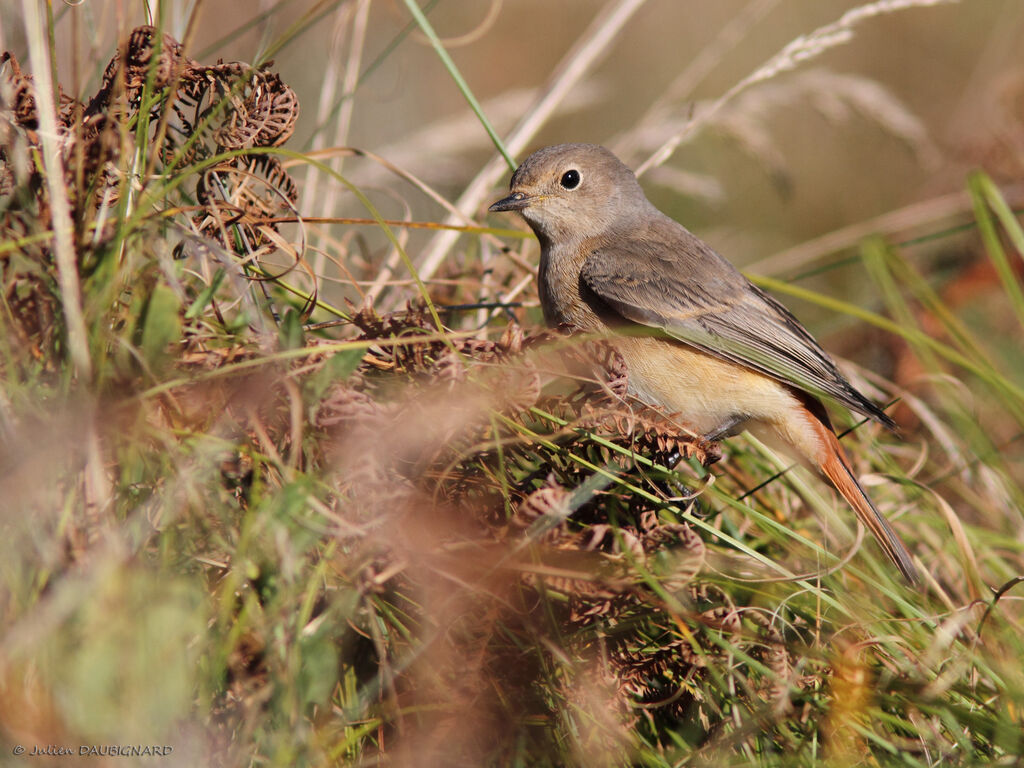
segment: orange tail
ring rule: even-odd
[[[836,488],[854,509],[859,519],[874,536],[884,551],[910,583],[917,583],[919,579],[916,569],[907,550],[887,521],[875,507],[855,477],[846,459],[845,454],[835,434],[826,425],[821,425],[820,436],[825,444],[824,459],[820,461],[820,470]]]

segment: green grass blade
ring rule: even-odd
[[[495,146],[505,159],[510,169],[515,169],[516,163],[505,148],[504,144],[485,115],[481,106],[443,45],[433,28],[415,0],[405,0],[405,4],[422,31],[427,36],[449,74],[454,81]]]

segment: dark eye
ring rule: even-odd
[[[560,183],[563,188],[570,190],[574,189],[579,185],[581,178],[579,172],[574,169],[565,172],[561,178]]]

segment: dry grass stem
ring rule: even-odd
[[[853,8],[843,14],[836,22],[820,27],[807,35],[800,36],[789,43],[759,68],[737,83],[705,109],[686,122],[684,126],[668,139],[636,169],[637,176],[642,175],[652,167],[664,164],[682,143],[716,118],[718,112],[735,97],[752,86],[766,81],[821,55],[825,52],[850,41],[853,37],[855,27],[868,19],[912,8],[926,7],[955,2],[959,0],[879,0]]]

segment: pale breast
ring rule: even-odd
[[[671,340],[648,337],[623,337],[615,343],[628,368],[629,385],[637,397],[670,413],[678,413],[680,422],[701,435],[711,434],[734,422],[739,432],[747,421],[773,420],[794,407],[795,399],[788,389],[778,382],[760,374]]]

